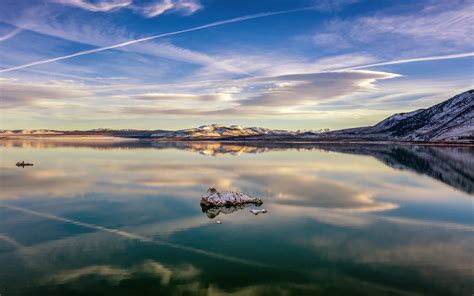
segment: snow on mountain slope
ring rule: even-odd
[[[176,131],[155,133],[150,136],[153,138],[169,139],[178,140],[183,140],[188,139],[192,140],[197,139],[208,139],[229,138],[250,136],[277,135],[289,135],[293,133],[282,130],[273,130],[264,128],[256,127],[244,128],[238,125],[226,126],[215,124],[210,125],[205,125],[195,128],[180,130]]]
[[[406,140],[438,141],[447,140],[457,140],[463,137],[474,137],[474,90],[470,90],[425,110],[423,110],[399,122],[395,127],[396,130],[393,132],[393,136]]]
[[[468,142],[474,140],[474,90],[469,90],[443,102],[429,108],[416,110],[411,112],[395,114],[385,119],[373,126],[367,127],[343,130],[327,133],[324,137],[330,138],[347,137],[351,139],[362,139],[400,141],[453,141]]]
[[[40,129],[34,130],[29,130],[23,129],[25,130],[0,130],[0,136],[7,136],[26,135],[53,135],[62,134],[62,132],[57,131]]]

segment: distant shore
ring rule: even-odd
[[[368,145],[372,144],[383,145],[399,144],[416,145],[447,146],[461,146],[474,147],[474,142],[454,141],[440,141],[436,142],[418,141],[399,141],[356,139],[254,139],[244,138],[240,139],[236,138],[231,139],[227,138],[177,139],[157,139],[149,137],[144,137],[116,136],[100,134],[87,134],[81,133],[79,134],[44,134],[10,135],[0,135],[0,141],[11,140],[32,140],[84,142],[143,142],[161,142],[206,143],[241,144],[241,145],[250,144],[290,144],[330,144],[364,144]]]
[[[44,140],[61,140],[82,141],[133,141],[140,140],[137,138],[131,138],[121,137],[102,135],[78,135],[56,134],[47,134],[43,135],[9,135],[5,136],[0,134],[0,140]]]

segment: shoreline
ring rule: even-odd
[[[186,143],[211,143],[234,144],[297,144],[333,144],[337,145],[350,144],[373,145],[411,145],[434,146],[461,146],[474,147],[474,142],[451,142],[401,141],[375,140],[374,141],[364,140],[347,140],[343,139],[339,140],[314,140],[316,139],[300,140],[256,139],[255,140],[247,139],[238,140],[234,139],[187,139],[183,140],[179,139],[173,140],[163,140],[146,137],[125,137],[106,135],[82,135],[46,134],[44,135],[16,135],[0,136],[0,141],[18,140],[38,140],[53,141],[90,142],[94,141],[107,142],[148,142],[175,143],[179,142]]]

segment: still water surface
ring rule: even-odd
[[[0,292],[2,296],[23,295],[472,295],[474,288],[474,218],[473,214],[474,180],[474,147],[455,147],[366,145],[262,144],[88,142],[0,140]],[[240,191],[261,198],[268,213],[255,216],[246,209],[225,209],[213,219],[199,207],[200,196],[209,188]],[[21,160],[34,163],[33,167],[17,168],[14,163]]]

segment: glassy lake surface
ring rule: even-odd
[[[470,295],[474,292],[474,228],[473,205],[474,183],[474,148],[399,145],[256,144],[96,142],[7,140],[0,142],[0,292],[1,296],[22,295],[343,295]],[[200,208],[200,197],[209,188],[240,191],[262,198],[268,213],[255,216],[249,212],[253,206],[210,219]],[[17,168],[14,163],[22,161],[35,163],[33,167]]]

